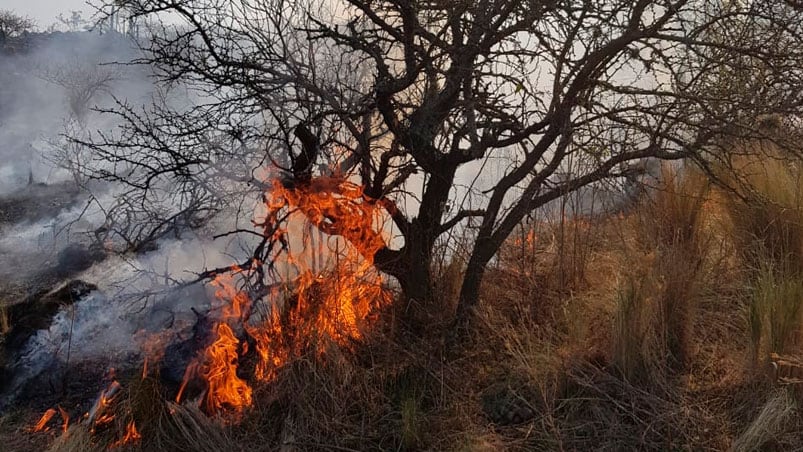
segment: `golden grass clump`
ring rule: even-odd
[[[633,247],[626,247],[620,282],[615,294],[616,310],[613,337],[613,361],[628,379],[660,380],[670,372],[682,370],[691,362],[693,351],[693,331],[698,300],[707,284],[706,265],[711,243],[709,235],[703,225],[703,211],[709,187],[704,177],[691,171],[681,173],[676,169],[664,167],[660,184],[648,196],[633,217],[635,238]]]
[[[760,409],[758,413],[748,426],[734,441],[731,448],[735,452],[744,452],[762,450],[782,450],[780,439],[784,436],[790,437],[793,442],[797,436],[794,431],[800,426],[800,418],[796,414],[797,406],[789,391],[781,388],[773,390],[764,404]]]
[[[726,202],[733,226],[733,238],[741,252],[746,299],[745,308],[751,346],[753,369],[763,369],[771,353],[800,355],[801,335],[803,328],[803,238],[803,175],[800,162],[771,146],[749,148],[733,160],[734,171],[727,174],[727,181],[733,190]]]

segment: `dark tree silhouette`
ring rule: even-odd
[[[222,195],[205,189],[210,178],[246,182],[261,190],[266,185],[251,174],[267,157],[287,170],[286,184],[306,183],[329,170],[362,184],[366,202],[383,206],[401,238],[370,256],[378,269],[397,278],[407,299],[431,310],[433,251],[439,239],[460,225],[469,225],[474,236],[461,289],[458,316],[465,317],[478,302],[484,270],[506,238],[529,213],[559,197],[605,179],[630,176],[644,159],[690,159],[709,170],[728,155],[731,140],[766,135],[758,119],[779,113],[784,120],[796,121],[803,105],[803,13],[793,2],[690,0],[473,0],[285,0],[126,0],[123,5],[131,16],[151,25],[140,63],[151,65],[164,83],[188,87],[199,96],[195,105],[138,110],[126,105],[109,112],[123,117],[125,125],[116,136],[98,135],[84,142],[100,160],[115,163],[93,171],[96,177],[119,180],[133,188],[128,195],[145,197],[162,182],[193,188],[192,207],[206,213],[217,208]],[[503,161],[498,179],[481,186],[486,163]],[[324,232],[343,235],[332,217]]]
[[[8,38],[16,37],[27,31],[32,31],[34,27],[34,23],[32,19],[17,14],[12,11],[4,10],[0,10],[0,43],[2,43]]]

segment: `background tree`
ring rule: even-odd
[[[8,38],[16,37],[27,31],[31,31],[34,27],[34,23],[32,19],[17,14],[12,11],[4,10],[0,10],[0,44]]]
[[[738,3],[706,0],[559,0],[522,2],[518,0],[445,1],[305,0],[127,0],[124,5],[131,16],[159,24],[151,27],[140,63],[151,65],[166,86],[186,86],[197,96],[192,105],[168,105],[142,110],[123,104],[113,112],[125,121],[118,134],[80,141],[92,149],[102,169],[87,168],[94,177],[117,180],[132,187],[129,196],[147,199],[149,194],[173,183],[197,193],[209,178],[250,184],[256,191],[268,189],[253,171],[268,159],[285,169],[284,184],[299,187],[331,171],[364,186],[364,202],[382,206],[399,237],[367,256],[378,269],[397,278],[406,298],[431,308],[432,262],[436,241],[460,225],[468,225],[473,234],[457,313],[464,317],[478,301],[484,270],[506,238],[530,212],[568,193],[603,180],[630,175],[643,159],[692,159],[707,168],[724,155],[726,138],[763,135],[756,118],[776,113],[792,119],[801,113],[803,12],[789,4],[768,0]],[[351,237],[335,211],[311,221],[328,234]],[[220,208],[229,184],[221,183],[218,190],[203,189],[202,204]],[[481,177],[492,162],[498,162],[499,177],[490,182]],[[724,85],[723,73],[750,79],[747,84]],[[583,163],[567,171],[567,161]]]
[[[81,56],[77,54],[67,55],[60,62],[48,62],[37,70],[37,76],[48,82],[59,86],[64,89],[70,114],[73,119],[83,123],[92,105],[93,100],[101,94],[109,94],[112,84],[118,81],[122,76],[119,68],[109,65],[103,65],[85,56]]]

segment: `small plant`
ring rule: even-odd
[[[803,282],[796,276],[787,274],[769,267],[765,267],[760,270],[752,288],[748,308],[748,322],[750,331],[755,363],[759,364],[772,353],[785,354],[790,354],[798,352],[801,344],[801,328],[803,328]]]

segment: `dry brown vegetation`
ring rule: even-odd
[[[283,368],[275,382],[256,389],[253,406],[236,419],[210,419],[192,407],[168,403],[155,379],[132,379],[116,403],[117,420],[104,431],[93,435],[80,423],[63,434],[26,434],[39,413],[16,413],[0,422],[0,440],[18,450],[39,450],[47,442],[51,451],[106,450],[119,439],[127,423],[134,419],[143,438],[118,450],[342,450],[787,450],[799,448],[803,437],[799,384],[803,314],[803,183],[798,163],[783,159],[777,151],[758,149],[738,157],[740,178],[734,191],[723,190],[692,169],[665,169],[660,185],[649,190],[637,207],[625,214],[559,221],[532,221],[510,239],[489,272],[483,291],[483,302],[469,334],[456,344],[435,327],[422,339],[400,331],[392,309],[380,316],[382,322],[367,339],[350,350],[340,348],[322,357],[302,357]],[[456,255],[437,281],[444,313],[454,310],[462,260]],[[24,445],[19,438],[33,438],[38,444]],[[447,324],[447,315],[430,323]]]

